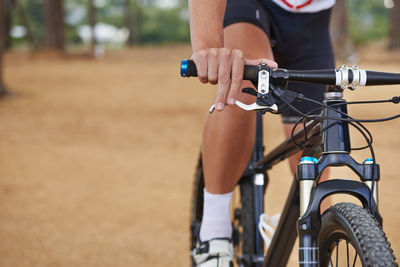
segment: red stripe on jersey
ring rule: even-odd
[[[295,7],[296,9],[300,9],[310,4],[312,4],[310,3],[314,0],[309,0],[303,4],[296,6]],[[291,4],[286,1],[288,0],[282,0],[282,2],[290,8],[294,8],[294,5]]]
[[[289,7],[289,8],[293,8],[293,5],[289,3],[285,0],[283,0],[281,1]]]
[[[297,6],[296,5],[296,9],[300,9],[308,5],[312,2],[312,0],[308,0],[307,2],[301,5]]]

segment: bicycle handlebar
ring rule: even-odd
[[[398,73],[378,72],[358,69],[358,67],[354,66],[350,68],[344,65],[337,69],[313,70],[297,70],[275,69],[277,70],[269,69],[271,79],[272,78],[282,78],[291,81],[341,86],[343,89],[349,87],[354,89],[360,85],[364,86],[383,85],[400,84],[400,74]],[[181,67],[181,77],[197,77],[197,71],[195,63],[191,60],[182,60]],[[259,66],[244,65],[243,80],[249,80],[255,83],[258,81]]]

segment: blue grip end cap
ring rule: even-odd
[[[180,73],[182,77],[187,77],[188,65],[188,61],[186,60],[182,60],[181,63],[181,68]]]

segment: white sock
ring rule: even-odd
[[[216,238],[232,238],[232,228],[230,214],[230,202],[232,198],[232,192],[224,194],[216,194],[208,193],[204,187],[204,201],[202,222],[200,230],[200,239],[202,242],[210,240]]]

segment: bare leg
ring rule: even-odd
[[[245,111],[235,106],[226,106],[222,112],[215,112],[207,116],[203,133],[203,140],[202,153],[205,178],[205,186],[208,192],[216,194],[221,194],[233,191],[250,158],[254,143],[255,133],[255,112],[251,112]],[[264,58],[273,59],[272,51],[269,40],[265,33],[260,28],[248,23],[236,23],[225,28],[224,33],[224,43],[225,47],[239,49],[243,51],[246,58],[251,59]],[[243,102],[256,101],[253,97],[240,93],[239,100]],[[250,82],[244,81],[241,87],[248,87],[252,86]]]

